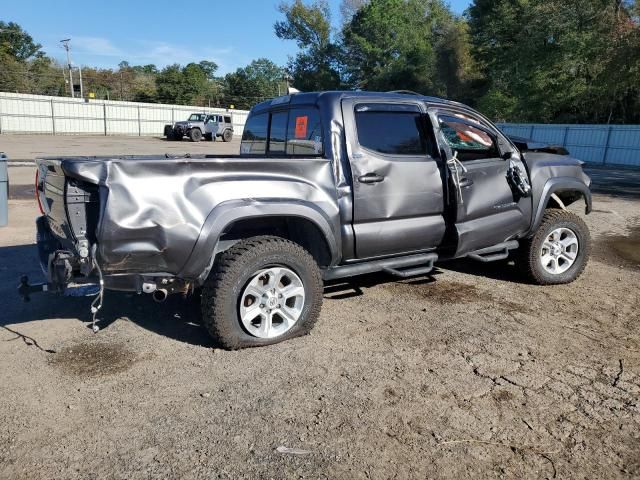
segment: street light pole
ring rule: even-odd
[[[69,80],[70,84],[71,96],[73,98],[75,98],[74,86],[73,82],[72,69],[70,54],[70,47],[69,45],[70,39],[64,39],[60,41],[62,43],[63,47],[66,51],[67,58],[67,62],[69,73]]]

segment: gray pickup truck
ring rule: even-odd
[[[43,215],[37,220],[39,256],[48,277],[46,289],[63,291],[71,285],[98,284],[102,286],[92,312],[99,310],[104,288],[151,294],[159,302],[174,293],[201,293],[203,323],[219,345],[231,349],[271,344],[309,332],[319,315],[323,296],[323,281],[381,271],[399,277],[428,274],[436,262],[465,257],[482,263],[513,258],[528,280],[538,284],[559,284],[574,281],[586,266],[590,248],[589,231],[581,218],[566,210],[566,206],[581,199],[591,211],[590,181],[579,160],[541,148],[523,152],[485,117],[462,104],[436,98],[397,93],[329,92],[296,94],[261,103],[252,109],[244,129],[240,156],[156,156],[47,158],[38,160],[37,195]],[[23,279],[20,289],[23,295],[44,288]]]

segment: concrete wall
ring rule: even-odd
[[[566,147],[572,156],[589,163],[604,165],[609,164],[635,166],[640,166],[640,125],[577,125],[523,124],[498,124],[499,128],[507,134],[523,137],[537,141]]]
[[[75,99],[63,97],[5,93],[0,93],[0,133],[52,134],[59,135],[75,134],[90,135],[117,135],[162,136],[164,125],[180,120],[186,120],[190,114],[195,112],[212,113],[231,113],[236,136],[242,134],[248,111],[178,105],[154,104],[117,101]]]

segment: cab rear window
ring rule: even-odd
[[[297,156],[319,156],[323,154],[323,139],[319,111],[313,107],[295,107],[284,110],[278,110],[268,113],[263,113],[250,116],[245,126],[241,146],[241,154],[257,154]]]
[[[241,147],[241,153],[246,154],[265,154],[266,152],[268,127],[269,123],[269,113],[262,113],[264,114],[251,115],[246,122],[243,133]]]

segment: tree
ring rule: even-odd
[[[526,121],[599,122],[640,120],[640,115],[628,105],[638,105],[638,72],[633,70],[633,61],[629,61],[637,50],[638,18],[631,13],[634,4],[620,0],[575,0],[568,2],[561,0],[475,0],[468,13],[475,54],[483,68],[483,73],[487,80],[485,90],[493,99],[500,98],[516,99],[507,103],[513,106],[509,119]]]
[[[301,0],[295,0],[290,4],[284,3],[280,5],[279,10],[285,16],[285,20],[276,22],[274,26],[276,35],[283,40],[295,40],[301,51],[295,58],[290,60],[288,67],[293,77],[293,85],[297,88],[305,91],[316,90],[329,90],[338,88],[342,85],[340,70],[339,48],[332,38],[330,9],[326,0],[316,0],[308,6]]]
[[[156,83],[158,99],[161,103],[179,103],[181,98],[184,85],[184,77],[180,65],[174,64],[166,67],[156,76]]]
[[[5,91],[44,93],[55,95],[64,92],[64,82],[59,68],[50,58],[46,57],[41,49],[41,45],[34,42],[32,37],[17,24],[12,22],[7,23],[0,21],[0,90]]]
[[[6,23],[0,20],[0,53],[5,54],[20,62],[25,62],[36,57],[43,57],[44,53],[40,44],[34,42],[32,37],[27,33],[17,24],[13,22]]]
[[[212,80],[215,79],[215,74],[218,68],[218,66],[215,62],[203,60],[204,61],[200,61],[198,65],[205,75],[208,80]]]
[[[284,76],[284,70],[266,58],[261,58],[251,62],[249,65],[225,76],[226,98],[229,103],[233,103],[239,108],[249,108],[260,101],[265,99],[272,98],[279,94],[284,92],[283,78]]]
[[[444,94],[446,89],[445,83],[439,74],[437,47],[442,44],[447,34],[454,24],[451,13],[441,0],[372,0],[357,11],[350,23],[345,25],[343,32],[346,69],[350,85],[369,90],[384,90],[406,89],[429,94]]]

